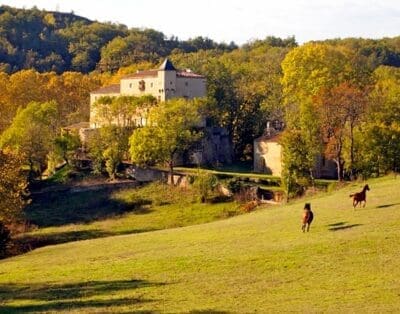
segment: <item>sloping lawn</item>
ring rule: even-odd
[[[184,189],[159,183],[153,183],[142,187],[117,190],[105,189],[98,191],[88,191],[76,193],[47,193],[35,198],[27,211],[27,217],[38,229],[20,236],[20,243],[30,243],[31,247],[39,247],[48,245],[115,235],[138,233],[198,224],[219,220],[242,213],[239,207],[235,202],[209,203],[201,204],[195,189]]]
[[[183,313],[283,313],[292,312],[315,313],[396,313],[400,307],[400,206],[399,179],[385,178],[368,181],[370,187],[365,208],[353,210],[349,193],[361,190],[363,183],[354,184],[332,194],[306,199],[280,207],[270,207],[251,213],[208,224],[129,235],[117,236],[45,247],[24,255],[0,261],[0,303],[2,312],[72,312]],[[305,200],[311,202],[315,217],[310,233],[300,233],[300,218]]]

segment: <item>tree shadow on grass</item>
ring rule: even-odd
[[[38,195],[33,195],[31,204],[28,205],[25,210],[26,217],[29,222],[40,227],[58,226],[77,223],[88,223],[113,217],[127,213],[132,213],[141,215],[153,212],[149,207],[153,202],[148,199],[143,199],[133,202],[125,202],[118,200],[113,197],[115,190],[110,188],[97,191],[69,192],[68,191],[43,193]]]
[[[342,230],[349,229],[359,226],[363,225],[361,224],[348,224],[345,222],[341,222],[339,223],[327,225],[331,227],[328,228],[329,231],[338,231]]]
[[[145,280],[131,280],[107,281],[94,281],[62,285],[54,284],[31,284],[27,285],[19,284],[6,284],[0,285],[0,313],[11,313],[68,310],[80,310],[85,311],[85,309],[92,308],[99,311],[105,308],[122,306],[132,308],[141,304],[153,302],[157,300],[147,299],[137,295],[136,290],[147,287],[166,285],[163,283],[152,283]],[[134,297],[116,298],[109,297],[121,292],[128,292],[130,290]],[[154,313],[151,311],[134,311],[133,309],[132,313]],[[21,305],[15,303],[20,301]],[[6,304],[11,302],[15,304]]]
[[[119,235],[130,234],[154,231],[158,229],[151,228],[146,229],[134,229],[122,232],[107,232],[100,230],[86,230],[78,231],[56,232],[40,234],[23,234],[14,240],[14,246],[15,250],[9,255],[16,255],[30,251],[44,246],[60,244],[75,241],[93,239]]]

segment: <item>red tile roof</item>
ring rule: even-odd
[[[120,93],[120,84],[114,84],[106,86],[100,88],[97,90],[91,92],[91,94],[105,94],[116,93]]]
[[[180,71],[178,72],[177,73],[177,77],[196,78],[205,78],[204,76],[188,71]]]
[[[137,73],[131,74],[126,75],[121,78],[123,79],[135,78],[152,77],[157,77],[158,75],[158,70],[147,70],[143,71],[138,71]]]

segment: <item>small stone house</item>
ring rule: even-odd
[[[281,176],[283,167],[282,158],[282,147],[280,143],[280,135],[281,133],[272,128],[268,128],[264,135],[254,140],[254,151],[253,164],[254,172],[269,174],[275,176]],[[318,156],[314,171],[315,178],[337,179],[336,164],[331,160],[327,160],[322,156]]]

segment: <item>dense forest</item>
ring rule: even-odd
[[[171,110],[158,103],[152,115],[162,126],[167,117],[179,118],[181,112],[190,113],[194,122],[198,116],[187,108],[195,107],[215,125],[226,128],[233,146],[235,160],[251,160],[253,155],[253,140],[263,133],[269,121],[284,122],[285,130],[281,138],[284,163],[283,182],[288,193],[295,195],[314,183],[313,167],[317,155],[336,162],[338,180],[377,176],[392,171],[399,172],[400,166],[400,37],[377,39],[348,38],[311,42],[299,46],[294,37],[282,39],[273,36],[249,42],[239,47],[234,44],[217,43],[210,39],[201,37],[183,41],[175,37],[167,38],[158,30],[129,28],[123,25],[96,22],[71,14],[41,11],[37,9],[18,9],[2,6],[0,10],[0,150],[2,161],[0,172],[7,194],[13,181],[17,196],[23,185],[13,171],[16,161],[31,168],[31,179],[40,176],[42,172],[61,161],[69,162],[71,153],[78,146],[75,139],[62,134],[61,127],[89,120],[89,92],[101,86],[117,83],[124,74],[157,67],[167,55],[178,68],[188,68],[207,77],[207,98],[189,105],[182,100],[170,105]],[[92,147],[92,155],[101,167],[105,165],[112,177],[123,158],[135,156],[144,162],[149,155],[130,150],[129,141],[138,147],[137,134],[144,133],[151,139],[163,132],[152,130],[129,130],[129,134],[111,125],[95,142],[104,145]],[[106,114],[119,116],[122,111],[133,110],[144,100],[130,98],[109,101],[110,109]],[[178,121],[170,134],[165,126],[165,138],[169,139],[178,128]],[[182,125],[181,134],[188,134],[187,125]],[[153,162],[171,160],[167,158],[152,158]]]
[[[175,37],[168,38],[161,32],[150,29],[128,29],[125,25],[95,22],[71,13],[49,12],[34,9],[18,9],[6,6],[0,6],[0,69],[10,73],[25,69],[34,69],[40,72],[53,71],[60,73],[67,71],[76,71],[87,73],[97,69],[103,71],[113,71],[123,66],[142,61],[156,62],[161,58],[175,52],[194,52],[199,50],[218,49],[224,51],[229,51],[238,47],[233,43],[229,44],[217,43],[208,38],[198,37],[190,40],[182,41]]]

